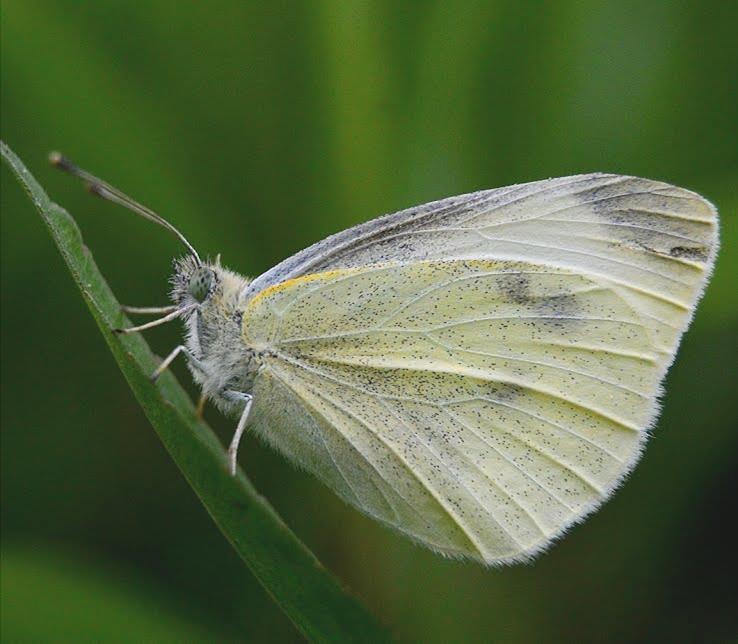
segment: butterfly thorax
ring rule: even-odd
[[[230,411],[235,405],[232,398],[225,398],[222,393],[226,390],[249,393],[262,363],[259,353],[244,343],[242,332],[242,317],[243,307],[240,303],[240,295],[248,285],[248,279],[220,266],[218,262],[197,267],[188,259],[176,261],[171,298],[180,307],[195,305],[191,313],[185,317],[186,331],[185,343],[194,360],[190,365],[194,380],[201,386],[203,393],[226,411]],[[194,297],[189,286],[197,276],[197,270],[207,275],[207,291],[200,301]]]

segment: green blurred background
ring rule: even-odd
[[[45,153],[55,147],[167,216],[206,254],[221,252],[226,265],[253,276],[313,241],[387,211],[465,191],[593,170],[629,173],[666,180],[698,191],[715,202],[722,215],[722,250],[716,273],[669,375],[662,416],[640,466],[612,501],[532,565],[500,569],[443,560],[355,513],[319,484],[249,438],[241,450],[243,467],[298,535],[406,642],[723,641],[737,637],[735,512],[738,489],[738,219],[738,91],[737,4],[716,0],[660,2],[375,1],[261,2],[82,2],[2,0],[2,138],[13,147],[55,199],[70,210],[121,301],[143,306],[164,303],[170,258],[181,249],[166,233],[90,196],[45,164]],[[2,170],[2,628],[4,641],[299,641],[299,636],[231,550],[158,442],[117,368],[36,213],[6,168]],[[161,355],[177,344],[179,328],[154,329],[146,336]],[[207,417],[225,441],[234,423],[209,409]],[[181,362],[174,371],[190,381]]]

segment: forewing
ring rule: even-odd
[[[269,287],[292,278],[339,268],[359,267],[388,262],[402,263],[422,260],[481,259],[521,261],[559,266],[645,288],[657,295],[672,295],[685,302],[693,292],[694,274],[690,274],[691,263],[703,267],[711,262],[716,234],[716,213],[713,207],[695,193],[660,182],[634,177],[605,174],[590,174],[552,179],[466,194],[429,203],[381,217],[338,233],[294,255],[253,281],[244,294],[244,300]]]
[[[264,277],[260,292],[248,300],[244,317],[244,342],[267,353],[266,366],[255,387],[254,427],[296,462],[313,472],[356,507],[441,552],[493,562],[517,560],[535,553],[604,500],[636,461],[647,427],[653,422],[660,382],[687,325],[716,251],[716,214],[707,202],[687,191],[640,179],[596,175],[541,182],[446,200],[372,222],[308,249]],[[291,277],[264,289],[263,284],[279,275]]]

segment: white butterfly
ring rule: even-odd
[[[298,465],[311,472],[356,508],[442,554],[495,564],[529,559],[603,502],[634,466],[657,414],[660,385],[710,273],[717,248],[717,213],[713,206],[695,193],[659,182],[617,175],[593,174],[546,180],[449,198],[382,217],[325,239],[251,281],[212,263],[203,263],[189,244],[190,256],[176,263],[172,306],[162,321],[184,316],[188,329],[186,345],[178,348],[162,363],[159,372],[183,351],[204,394],[225,410],[241,413],[230,454],[233,471],[239,439],[247,426]],[[57,164],[88,180],[99,193],[159,221],[158,216],[61,158]]]

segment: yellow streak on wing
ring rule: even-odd
[[[273,296],[283,291],[290,289],[296,288],[310,282],[321,280],[327,280],[349,274],[360,272],[364,270],[363,268],[352,268],[348,269],[339,269],[316,273],[309,274],[287,280],[273,285],[256,294],[247,304],[246,312],[259,305],[264,298]]]
[[[253,298],[248,301],[246,311],[250,313],[252,309],[260,305],[263,299],[282,293],[289,290],[298,288],[308,283],[318,281],[324,281],[373,270],[381,270],[402,265],[395,263],[385,262],[363,266],[339,269],[335,269],[317,273],[312,273],[289,279],[270,286],[256,294]],[[503,262],[480,259],[466,259],[462,261],[467,267],[477,269],[491,269],[500,268],[504,266],[509,267],[514,262]],[[437,259],[412,262],[412,268],[419,270],[439,263]],[[547,269],[546,273],[555,273],[557,269]],[[506,272],[515,274],[515,270],[507,270]],[[520,266],[524,265],[521,261]]]

